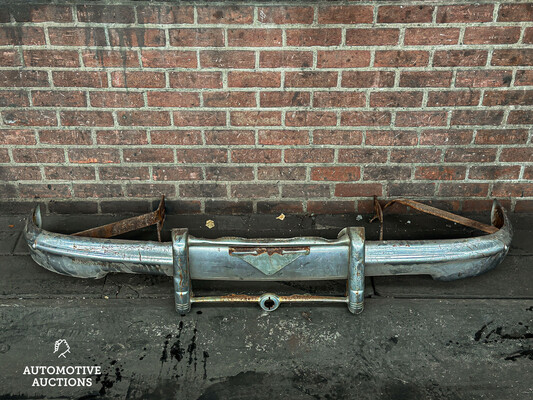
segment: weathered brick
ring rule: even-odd
[[[506,70],[469,70],[467,71],[457,71],[456,82],[456,87],[502,87],[510,85],[512,78],[512,71]]]
[[[253,211],[253,203],[250,201],[237,200],[237,201],[232,200],[228,201],[224,200],[205,200],[205,214],[220,214],[224,215],[231,214],[251,214]]]
[[[5,67],[11,67],[20,66],[21,62],[20,57],[18,51],[7,49],[3,49],[5,50],[0,50],[0,66]],[[14,74],[16,72],[22,73],[28,71],[0,71],[0,78],[3,82],[3,74],[8,73]],[[2,86],[6,86],[4,83]],[[42,74],[45,76],[47,74]]]
[[[27,108],[20,109],[14,109],[11,111],[6,111],[2,112],[2,117],[5,125],[12,126],[53,126],[57,125],[57,119],[54,111],[34,110]]]
[[[253,16],[254,8],[247,6],[229,6],[197,6],[198,20],[198,24],[247,24],[253,22]]]
[[[81,167],[75,166],[45,166],[44,169],[46,179],[51,180],[65,180],[69,181],[80,180],[95,180],[96,175],[94,167],[82,166]]]
[[[340,197],[363,197],[382,196],[383,192],[383,188],[381,184],[377,183],[343,183],[335,185],[335,196]]]
[[[469,179],[480,180],[489,180],[493,181],[498,180],[505,180],[518,179],[520,172],[520,166],[505,166],[492,165],[488,166],[471,166],[468,175]]]
[[[142,5],[136,7],[138,23],[143,24],[192,24],[194,21],[194,7],[187,5],[183,6],[168,4],[151,4],[146,6]]]
[[[204,106],[209,107],[256,107],[255,92],[242,92],[207,92],[203,93],[203,102]]]
[[[74,46],[82,46],[86,47],[93,46],[106,46],[107,44],[105,33],[105,29],[101,27],[49,27],[48,32],[51,45]]]
[[[192,51],[171,51],[147,50],[143,50],[141,54],[143,67],[154,68],[196,68],[197,66],[196,52]]]
[[[531,70],[517,70],[515,80],[515,86],[529,86],[533,85],[533,69]]]
[[[391,116],[389,112],[381,111],[346,111],[341,113],[341,126],[386,126],[390,125],[391,121]]]
[[[184,92],[170,91],[158,92],[152,91],[147,93],[147,102],[148,106],[153,107],[196,107],[200,105],[200,100],[199,93],[191,92]]]
[[[448,129],[446,130],[428,130],[421,132],[419,140],[419,145],[463,145],[471,143],[473,135],[473,130],[462,130]]]
[[[24,45],[28,46],[35,45],[45,45],[44,29],[39,27],[17,26],[0,26],[0,45],[5,46],[17,46]]]
[[[60,116],[62,125],[67,126],[113,126],[114,122],[111,112],[97,111],[61,111]]]
[[[363,181],[390,181],[407,180],[411,178],[411,167],[385,166],[365,166],[363,173]]]
[[[255,136],[254,131],[246,130],[215,130],[211,131],[205,131],[205,140],[207,145],[251,145],[255,144]]]
[[[222,88],[222,74],[219,72],[185,72],[181,71],[179,72],[170,72],[169,74],[170,86],[174,88]]]
[[[108,29],[110,45],[114,46],[131,48],[132,47],[156,47],[165,46],[165,32],[161,29],[130,28],[110,28]]]
[[[342,71],[342,87],[354,88],[385,87],[392,87],[394,84],[394,72],[390,71]]]
[[[260,107],[293,107],[310,106],[310,92],[288,91],[272,92],[260,92]]]
[[[493,10],[494,6],[491,4],[468,4],[464,5],[447,5],[439,6],[437,12],[437,17],[436,19],[437,23],[461,23],[484,22],[491,22],[493,17]]]
[[[400,183],[389,183],[387,188],[388,190],[388,195],[392,197],[402,196],[425,197],[433,197],[435,190],[435,183],[402,182]]]
[[[365,144],[373,146],[416,146],[417,142],[418,142],[417,133],[412,131],[402,131],[392,130],[390,131],[367,131],[366,134]]]
[[[313,214],[340,214],[355,213],[355,203],[352,201],[307,201],[307,212]]]
[[[31,130],[12,130],[2,129],[0,132],[0,145],[32,145],[36,144],[35,133]]]
[[[402,71],[400,75],[400,87],[449,87],[451,82],[452,76],[452,71],[406,71]]]
[[[313,22],[314,14],[314,8],[307,6],[276,6],[272,7],[258,7],[258,20],[260,23],[287,24],[309,24]]]
[[[119,153],[117,149],[105,148],[76,148],[68,150],[68,157],[71,163],[83,164],[98,163],[108,164],[109,163],[119,163],[120,161]]]
[[[484,95],[483,101],[483,105],[488,106],[515,105],[533,105],[533,90],[514,90],[512,91],[486,91]]]
[[[108,183],[104,184],[98,184],[74,183],[73,185],[74,197],[85,198],[119,198],[124,196],[124,194],[121,185]]]
[[[456,110],[452,112],[452,116],[451,125],[499,125],[503,118],[503,111],[497,110]]]
[[[223,163],[227,162],[227,151],[224,149],[199,148],[201,149],[176,149],[177,163]]]
[[[487,60],[488,54],[486,50],[450,50],[446,51],[436,51],[433,60],[433,66],[440,67],[469,66],[484,66]]]
[[[46,144],[63,145],[91,145],[92,141],[91,132],[83,130],[43,130],[39,132],[39,139],[40,143]]]
[[[17,163],[27,163],[52,164],[64,162],[64,153],[63,149],[53,148],[16,148],[12,150],[13,157],[13,161]]]
[[[107,75],[105,72],[95,71],[55,71],[52,73],[53,77],[54,86],[65,87],[96,87],[98,88],[107,87],[108,83],[107,79]],[[47,84],[42,86],[49,86]]]
[[[447,124],[447,111],[399,111],[396,115],[395,126],[405,127],[444,126]]]
[[[314,98],[313,103],[314,107],[323,108],[343,108],[364,107],[366,103],[366,98],[365,93],[361,92],[330,91],[322,91],[314,93]]]
[[[337,28],[309,28],[305,29],[286,29],[287,45],[292,46],[300,46],[304,47],[311,46],[336,46],[341,44],[341,29]]]
[[[16,22],[72,22],[72,11],[70,5],[46,4],[36,4],[20,3],[9,6],[9,11]]]
[[[161,88],[165,87],[165,76],[163,72],[140,71],[131,71],[127,72],[117,71],[112,73],[111,76],[112,86],[126,88]]]
[[[70,198],[71,196],[70,189],[68,185],[64,184],[22,184],[18,187],[20,198],[31,198],[35,199],[40,198]]]
[[[0,73],[0,87],[47,87],[49,86],[47,73],[45,71],[9,70],[2,70]]]
[[[445,107],[462,106],[474,106],[479,103],[480,93],[479,91],[468,90],[454,91],[444,91],[441,90],[433,92],[429,92],[428,96],[427,107],[440,107],[447,106]]]
[[[349,46],[388,46],[397,45],[399,40],[399,29],[385,28],[383,29],[374,28],[370,29],[346,29],[346,44]]]
[[[90,101],[92,107],[103,108],[138,108],[144,106],[144,100],[142,94],[143,93],[108,91],[104,92],[101,91],[97,92],[90,92]]]
[[[279,163],[281,160],[281,150],[275,149],[253,148],[247,149],[231,149],[231,159],[233,163],[257,163],[261,164],[266,163]]]
[[[378,10],[378,23],[418,23],[431,22],[434,8],[431,6],[425,6],[422,5],[418,6],[380,6]]]
[[[244,88],[251,87],[281,87],[281,73],[277,72],[253,71],[255,72],[231,71],[228,74],[228,87],[240,87]]]
[[[362,142],[362,131],[346,130],[315,130],[313,133],[313,144],[347,145],[360,145]]]
[[[15,167],[5,166],[0,166],[0,181],[4,181],[11,182],[9,181],[32,180],[41,180],[41,175],[40,168],[36,166],[19,166]]]
[[[443,165],[439,166],[417,166],[415,169],[415,179],[420,180],[464,180],[466,173],[466,167],[462,166],[446,166]]]
[[[445,162],[476,163],[484,163],[491,162],[495,161],[497,148],[451,148],[446,151],[444,159]]]
[[[228,47],[280,47],[282,44],[282,30],[269,28],[270,29],[228,29],[227,33]]]
[[[182,28],[178,29],[169,29],[169,40],[171,46],[182,47],[224,47],[224,30],[219,28]]]
[[[502,182],[495,182],[493,186],[492,192],[489,194],[493,197],[501,198],[518,197],[533,197],[533,185],[530,183],[503,182]]]
[[[174,161],[174,153],[172,149],[168,148],[127,148],[123,150],[123,157],[125,162],[155,163],[168,163]]]
[[[459,36],[460,32],[460,28],[408,28],[405,32],[404,45],[453,45],[458,43]]]
[[[418,148],[414,148],[412,149],[395,149],[391,150],[390,159],[391,163],[439,163],[441,160],[441,156],[442,152],[440,149]]]
[[[285,149],[285,162],[290,163],[329,163],[333,162],[334,156],[334,150],[325,148],[295,148],[291,149]]]
[[[318,22],[321,24],[345,24],[368,23],[373,23],[373,7],[371,6],[347,5],[349,6],[323,6],[318,8]]]
[[[466,44],[509,44],[516,43],[520,36],[520,27],[466,27],[463,42]]]
[[[427,66],[429,58],[429,54],[427,51],[403,50],[395,50],[391,51],[376,51],[374,65],[378,67],[418,67]]]
[[[281,124],[281,112],[277,111],[232,111],[230,114],[231,125],[238,126],[277,126]]]
[[[264,68],[304,68],[311,67],[313,63],[313,54],[309,51],[260,51],[259,67]]]
[[[132,67],[138,67],[139,64],[137,51],[126,50],[122,49],[118,50],[103,50],[100,49],[96,50],[81,50],[84,65],[88,67],[119,67],[123,68]]]
[[[533,66],[533,49],[529,48],[525,48],[523,49],[501,49],[494,50],[491,62],[492,65],[499,66]]]
[[[279,196],[279,189],[277,184],[236,184],[231,186],[231,198],[270,198]]]
[[[258,135],[258,140],[259,144],[264,145],[305,145],[309,144],[309,135],[308,131],[296,130],[259,130]]]
[[[0,107],[25,107],[29,106],[28,94],[24,91],[18,91],[11,90],[7,91],[0,91]]]
[[[226,116],[225,112],[213,111],[173,111],[174,125],[177,126],[224,126],[226,123]]]
[[[225,184],[217,183],[196,183],[192,184],[179,184],[179,193],[180,197],[189,198],[197,198],[195,197],[208,198],[227,197],[227,188]]]
[[[526,144],[528,137],[528,131],[525,129],[487,129],[485,130],[478,130],[476,134],[475,143],[480,144]]]
[[[204,51],[200,51],[200,64],[202,68],[230,68],[241,69],[254,68],[255,64],[255,55],[253,51],[237,50],[224,51],[220,50],[206,50]]]
[[[533,116],[531,112],[531,110],[515,110],[510,112],[507,120],[507,124],[515,125],[529,125],[533,124]]]
[[[423,96],[423,92],[417,91],[408,91],[388,92],[382,91],[384,92],[372,92],[370,96],[370,107],[421,107],[422,103]]]
[[[286,113],[285,122],[286,126],[335,126],[337,122],[337,117],[335,112],[319,111],[292,111]]]
[[[356,148],[354,149],[339,149],[338,154],[338,161],[341,163],[354,163],[358,164],[375,163],[387,163],[387,150],[374,148]]]
[[[330,197],[330,189],[329,185],[323,184],[286,184],[281,186],[282,198],[296,198],[301,199]]]
[[[135,23],[135,16],[133,7],[129,6],[115,5],[77,5],[77,17],[80,22],[109,23]]]
[[[201,132],[196,130],[158,130],[156,131],[152,130],[150,134],[152,144],[159,144],[182,145],[198,145],[202,144],[202,139]]]
[[[133,181],[131,180],[143,181],[148,180],[150,176],[148,167],[118,167],[115,166],[111,167],[99,167],[99,174],[100,180],[107,181],[119,180],[124,180]]]
[[[521,3],[517,4],[502,4],[499,9],[498,20],[500,22],[528,21],[528,22],[533,20],[533,4],[527,3]]]
[[[267,166],[259,166],[257,172],[258,180],[288,181],[300,181],[305,180],[306,172],[306,167],[289,167]]]
[[[79,59],[77,51],[63,50],[25,50],[23,53],[24,60],[26,65],[32,67],[79,67]]]
[[[87,107],[86,93],[79,91],[34,91],[32,94],[32,101],[34,106],[57,107]]]
[[[166,111],[117,111],[117,120],[119,125],[124,126],[167,126],[171,125],[170,114]]]
[[[360,167],[354,166],[341,166],[327,167],[315,167],[311,168],[311,181],[346,181],[350,182],[359,180],[361,175]]]
[[[206,167],[206,180],[225,181],[250,181],[254,179],[254,172],[253,167],[233,167],[215,166],[213,167]]]
[[[337,72],[313,71],[305,71],[301,72],[287,72],[285,78],[285,87],[335,87],[337,84],[338,74]]]
[[[438,195],[445,197],[455,197],[453,198],[462,197],[485,197],[488,195],[489,183],[442,183],[439,188]]]
[[[370,52],[361,50],[336,50],[332,51],[317,51],[317,68],[350,68],[365,67],[370,65]]]
[[[7,149],[3,148],[4,149],[0,149],[0,162],[5,163],[11,162],[10,161],[10,157]]]
[[[148,143],[147,139],[147,135],[146,131],[142,130],[105,130],[101,131],[96,131],[96,144],[117,145],[142,145]]]

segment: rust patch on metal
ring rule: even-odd
[[[285,254],[289,254],[297,252],[302,252],[309,253],[311,247],[307,246],[303,247],[229,247],[229,255],[239,254],[240,255],[245,254],[253,256],[258,256],[265,253],[271,256],[274,254],[284,255]]]

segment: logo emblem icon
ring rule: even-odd
[[[65,354],[70,352],[70,347],[66,340],[64,339],[60,339],[55,342],[54,349],[54,354],[61,350],[59,349],[64,349],[58,356],[59,359],[61,357],[66,358]]]

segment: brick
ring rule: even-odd
[[[529,86],[533,85],[533,69],[531,70],[518,70],[516,71],[515,82],[515,86],[524,86],[529,85]]]
[[[13,67],[21,65],[20,57],[18,51],[5,49],[6,50],[0,50],[0,66],[5,67]],[[13,73],[16,71],[2,71],[2,73]],[[19,71],[22,73],[27,71]],[[0,79],[3,79],[1,74]],[[4,86],[6,85],[1,85]]]
[[[132,107],[137,108],[144,106],[144,100],[142,93],[130,92],[117,92],[113,91],[109,92],[90,92],[90,101],[92,107],[105,108],[128,108]]]
[[[506,70],[471,70],[467,71],[457,71],[456,80],[456,87],[502,87],[510,85],[512,78],[512,71]]]
[[[335,126],[337,122],[337,116],[335,112],[317,111],[292,111],[286,113],[285,122],[286,126]]]
[[[168,130],[156,131],[152,130],[150,134],[152,144],[159,144],[182,145],[198,145],[202,144],[202,137],[200,131],[192,130]]]
[[[365,166],[363,174],[363,181],[390,181],[407,180],[411,178],[411,167],[387,166]]]
[[[231,154],[231,158],[232,162],[237,163],[279,163],[281,160],[281,150],[275,149],[253,148],[248,149],[232,149]]]
[[[334,150],[325,148],[297,148],[293,149],[285,149],[285,162],[290,163],[330,163],[334,161]]]
[[[68,22],[72,21],[72,13],[70,5],[46,4],[33,5],[31,4],[25,4],[21,3],[9,7],[10,12],[16,22]]]
[[[16,91],[11,90],[7,91],[0,91],[0,107],[25,107],[29,106],[28,94],[24,91]]]
[[[170,163],[174,162],[174,153],[172,149],[168,148],[128,148],[123,150],[123,157],[125,162],[155,163]]]
[[[285,81],[285,87],[334,87],[337,85],[338,73],[336,72],[312,71],[305,71],[300,72],[286,72]]]
[[[11,162],[10,161],[10,159],[9,154],[7,149],[0,149],[0,162],[5,163]]]
[[[85,71],[55,71],[52,73],[53,77],[54,86],[65,87],[107,87],[108,84],[107,79],[107,73],[98,71],[93,72]],[[48,87],[48,84],[44,85]]]
[[[24,45],[28,46],[35,45],[44,45],[45,43],[44,30],[39,27],[17,26],[16,27],[10,26],[0,26],[0,45],[5,46],[17,46]]]
[[[121,199],[115,199],[117,200],[110,199],[109,201],[107,200],[100,201],[100,207],[102,214],[111,214],[128,213],[137,214],[149,212],[153,211],[157,206],[159,204],[154,204],[154,208],[149,200],[139,200],[129,199],[125,200]],[[169,199],[166,203],[167,212],[174,211],[175,204],[176,202]],[[95,204],[96,202],[90,201],[91,204]]]
[[[0,166],[0,181],[7,181],[34,180],[41,180],[41,175],[40,168],[36,166],[35,167],[31,166],[18,166],[16,167]]]
[[[358,164],[375,163],[387,163],[387,150],[382,149],[370,148],[356,148],[354,149],[338,149],[338,161],[341,163],[354,163]]]
[[[313,46],[337,46],[341,44],[341,29],[335,28],[316,28],[318,29],[309,28],[307,29],[286,29],[286,40],[288,46],[310,47]]]
[[[364,107],[366,104],[366,98],[365,93],[361,92],[329,91],[314,92],[314,99],[313,101],[314,107],[321,108],[337,108],[341,107],[343,108]]]
[[[396,50],[392,51],[376,51],[374,65],[378,67],[416,67],[427,66],[429,58],[429,53],[425,51],[413,51]]]
[[[313,54],[309,51],[260,51],[259,67],[264,68],[305,68],[313,66]]]
[[[86,47],[93,46],[106,46],[107,44],[104,28],[88,27],[49,27],[48,32],[51,45],[74,46],[82,46]]]
[[[494,50],[492,58],[491,65],[500,66],[533,66],[533,49],[529,48],[523,49],[512,49]]]
[[[113,126],[114,124],[113,117],[111,112],[95,111],[61,111],[60,116],[62,125],[67,126]]]
[[[372,92],[370,95],[370,107],[421,107],[422,103],[423,96],[423,92],[413,91],[408,91],[388,92],[382,91],[384,92]]]
[[[146,131],[142,130],[105,130],[101,131],[96,131],[96,144],[117,145],[140,145],[148,143],[147,139],[147,135]]]
[[[32,67],[78,67],[79,65],[78,51],[56,50],[25,50],[23,53],[24,60],[26,65]]]
[[[438,126],[445,126],[447,123],[447,111],[399,111],[396,115],[395,125],[403,127]]]
[[[529,135],[527,129],[506,129],[502,130],[498,129],[489,129],[485,130],[478,130],[476,134],[475,143],[480,144],[525,144],[527,141]]]
[[[227,151],[224,149],[208,149],[205,148],[201,149],[176,149],[177,163],[223,163],[227,162]]]
[[[351,46],[390,46],[397,45],[399,41],[399,29],[383,28],[374,28],[370,29],[346,29],[346,45]]]
[[[135,16],[133,7],[116,5],[77,5],[77,17],[80,22],[107,23],[135,23]]]
[[[524,179],[532,180],[533,178],[533,167],[526,167],[524,170]],[[521,168],[518,166],[514,166],[516,167],[504,167],[507,168]]]
[[[124,71],[111,72],[111,81],[113,87],[134,88],[162,88],[166,85],[164,72],[135,71],[124,72]]]
[[[39,132],[39,139],[40,143],[46,144],[63,145],[91,145],[92,141],[91,132],[82,130],[44,130]]]
[[[419,145],[463,145],[471,143],[473,135],[473,131],[469,130],[453,130],[429,130],[421,132],[419,140]]]
[[[148,167],[99,167],[99,174],[100,180],[106,181],[121,180],[140,180],[144,181],[149,179],[150,176]]]
[[[276,92],[267,92],[260,92],[260,106],[264,108],[267,107],[295,107],[310,106],[310,93],[308,92],[288,91]]]
[[[500,22],[514,22],[523,21],[528,22],[533,20],[533,5],[529,3],[520,3],[518,4],[502,4],[499,9],[498,20]]]
[[[69,181],[82,180],[95,180],[96,175],[94,167],[88,167],[54,166],[45,166],[44,169],[46,179],[53,180],[65,180]]]
[[[296,130],[259,130],[258,135],[258,143],[262,145],[309,145],[309,135],[308,131]]]
[[[422,71],[409,71],[403,72],[402,70],[400,77],[400,87],[449,87],[451,83],[452,75],[452,71],[428,71],[430,72]]]
[[[169,72],[170,86],[174,88],[222,88],[222,74],[219,72],[181,72]]]
[[[347,5],[349,6],[323,6],[318,8],[318,22],[321,24],[345,24],[368,23],[373,23],[373,7],[371,6]]]
[[[197,6],[198,20],[198,24],[248,24],[253,22],[253,16],[254,8],[247,6],[239,6],[235,5],[230,7],[226,6]]]
[[[533,186],[531,183],[499,182],[495,182],[492,191],[490,195],[493,197],[509,198],[510,197],[533,197]]]
[[[201,197],[204,198],[209,197],[207,198],[227,197],[227,188],[225,184],[217,183],[196,183],[192,184],[179,184],[179,193],[180,197],[189,198]]]
[[[49,86],[47,73],[44,71],[36,71],[6,70],[2,70],[0,73],[0,87],[47,87]]]
[[[68,157],[70,162],[80,164],[98,163],[100,164],[119,163],[120,159],[118,150],[109,148],[81,148],[77,149],[68,149]]]
[[[392,197],[403,197],[407,196],[418,197],[433,197],[435,190],[435,183],[420,183],[403,182],[399,183],[388,183],[388,195]]]
[[[51,148],[16,148],[12,150],[13,157],[13,161],[17,163],[38,163],[40,164],[45,163],[49,164],[60,163],[64,162],[64,153],[63,149]]]
[[[315,130],[313,133],[313,144],[319,144],[342,145],[360,145],[362,142],[362,131],[344,130]]]
[[[227,181],[249,181],[254,179],[254,172],[253,167],[233,167],[216,166],[212,167],[205,167],[206,175],[206,180]]]
[[[283,200],[281,201],[278,200],[274,201],[257,201],[257,212],[264,214],[273,214],[277,215],[283,212],[283,213],[302,214],[303,212],[303,206],[302,202],[298,201],[291,201]]]
[[[418,6],[380,6],[378,10],[378,23],[422,23],[426,22],[428,23],[432,21],[432,16],[434,8],[431,6],[425,6],[422,5]]]
[[[270,198],[279,196],[279,190],[277,184],[236,184],[231,186],[231,198]]]
[[[311,168],[311,180],[314,181],[359,181],[361,174],[360,167],[352,166],[335,166],[333,167],[315,167]]]
[[[34,91],[32,94],[32,101],[34,106],[57,107],[87,107],[86,93],[79,91]]]
[[[529,44],[533,44],[533,27],[528,27],[530,28],[526,28],[524,32],[524,36],[522,42],[525,43]]]
[[[181,29],[169,29],[169,41],[171,46],[182,47],[222,47],[225,45],[224,40],[224,30],[219,28],[185,28]]]
[[[152,68],[196,68],[197,66],[196,52],[192,51],[171,51],[147,50],[143,50],[141,54],[143,67]]]
[[[214,200],[206,200],[205,203],[205,214],[220,214],[224,215],[231,214],[236,214],[240,215],[245,214],[251,214],[253,211],[253,203],[250,201],[241,201],[243,200],[236,201]]]
[[[69,186],[64,184],[23,184],[19,186],[19,194],[21,198],[31,198],[35,199],[42,198],[71,198],[70,190]]]
[[[165,46],[166,41],[165,38],[165,32],[160,29],[130,28],[108,28],[110,46],[127,47],[129,48],[134,47],[156,47]]]
[[[417,133],[412,131],[400,131],[395,130],[391,131],[367,131],[366,134],[365,144],[372,146],[416,146],[418,141]]]
[[[304,6],[275,6],[273,7],[258,7],[258,20],[260,23],[271,24],[309,24],[313,22],[314,14],[314,10],[312,7]]]
[[[144,6],[136,6],[138,24],[190,24],[194,23],[194,7],[185,5],[185,6],[166,4],[152,4]]]
[[[489,27],[466,27],[463,42],[466,44],[510,44],[517,43],[520,36],[521,27],[496,27],[493,26]]]
[[[165,111],[118,111],[117,114],[117,120],[119,125],[124,126],[167,126],[171,125],[171,121],[169,112]]]
[[[479,103],[480,93],[479,91],[467,90],[460,91],[441,91],[429,92],[428,96],[427,107],[462,106],[474,106]]]
[[[452,116],[451,125],[499,125],[503,118],[503,111],[497,110],[456,110],[452,112]]]
[[[173,111],[174,123],[175,126],[224,126],[226,123],[226,116],[225,112],[213,111]]]
[[[6,111],[2,112],[2,117],[5,125],[12,126],[53,126],[57,125],[56,113],[53,111],[48,111],[28,109],[14,109],[11,111]]]
[[[438,149],[418,148],[416,149],[394,149],[391,151],[390,158],[391,163],[440,163],[442,151]]]
[[[74,197],[87,198],[112,198],[114,197],[119,198],[124,196],[124,194],[121,185],[114,184],[77,184],[73,184]]]
[[[32,130],[10,130],[2,129],[0,132],[0,145],[32,145],[36,144],[35,135]]]
[[[460,32],[460,28],[409,28],[405,30],[404,45],[453,45],[458,43],[459,36]]]
[[[439,23],[461,23],[484,22],[491,22],[493,17],[493,4],[469,4],[465,5],[454,5],[438,6],[436,22]]]
[[[492,165],[488,166],[471,166],[468,175],[469,179],[480,180],[489,180],[493,181],[498,180],[505,180],[518,179],[520,172],[520,166],[505,166]]]
[[[0,183],[0,198],[5,199],[14,199],[18,198],[16,186],[12,184],[6,184]],[[4,210],[5,205],[2,205]]]
[[[278,47],[282,45],[282,30],[269,28],[270,29],[228,29],[227,33],[228,47]]]
[[[483,105],[488,106],[516,105],[533,105],[533,90],[515,90],[511,91],[486,91],[484,95]]]
[[[275,111],[234,111],[230,113],[231,125],[238,126],[277,126],[281,124],[281,112]]]
[[[287,185],[287,184],[282,186],[281,190],[282,192],[282,198],[294,198],[303,199],[313,198],[330,197],[330,189],[329,185],[323,184],[293,184]]]
[[[300,181],[305,180],[306,174],[306,167],[283,167],[271,166],[265,167],[259,166],[257,172],[258,180],[288,181]]]
[[[346,111],[341,113],[341,126],[385,126],[390,125],[391,121],[391,116],[389,112],[379,111]]]
[[[462,184],[454,183],[442,183],[439,188],[438,195],[445,197],[486,197],[488,193],[489,185],[488,183],[460,183]]]
[[[256,107],[255,92],[203,92],[203,103],[205,107]]]
[[[255,67],[255,55],[253,51],[227,50],[222,51],[216,50],[207,50],[203,51],[200,51],[200,64],[202,68],[225,68],[246,69]]]
[[[507,120],[507,124],[510,124],[515,125],[513,124],[522,125],[529,125],[533,124],[533,116],[531,112],[531,110],[515,110],[510,112]]]
[[[273,72],[257,71],[251,72],[233,71],[229,71],[228,74],[228,87],[240,87],[244,88],[251,87],[281,87],[281,72]]]
[[[152,178],[157,181],[180,181],[187,180],[197,181],[202,180],[202,172],[201,168],[197,167],[181,167],[170,166],[168,167],[153,167]]]
[[[449,50],[447,51],[436,51],[433,60],[433,66],[442,67],[465,66],[484,66],[486,63],[488,55],[487,51],[483,50]]]
[[[445,162],[475,163],[484,163],[491,162],[495,161],[496,157],[496,148],[451,148],[446,151],[444,159]]]
[[[200,100],[199,93],[191,92],[182,92],[170,91],[158,92],[152,91],[147,93],[147,105],[150,107],[198,107],[200,104]]]
[[[313,214],[339,214],[356,213],[355,206],[353,201],[307,201],[307,212]]]
[[[382,196],[383,192],[382,185],[377,183],[343,183],[335,185],[335,190],[334,194],[338,197],[363,197]]]
[[[337,50],[333,51],[317,51],[317,68],[349,68],[366,67],[370,65],[370,52],[361,50]]]
[[[342,71],[342,87],[356,88],[383,87],[392,87],[394,84],[394,72],[390,71]]]
[[[466,173],[466,167],[462,166],[417,166],[415,169],[415,179],[420,180],[464,180]]]
[[[246,130],[214,130],[204,132],[207,145],[255,145],[255,135],[254,131]]]
[[[137,51],[123,50],[125,49],[115,50],[103,50],[100,49],[96,50],[81,50],[84,65],[88,67],[119,67],[123,68],[132,67],[138,67],[139,64]]]

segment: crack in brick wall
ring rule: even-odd
[[[370,2],[182,3],[178,4],[138,2],[87,2],[25,5],[5,3],[0,9],[0,201],[3,209],[27,208],[39,201],[51,212],[85,211],[90,212],[145,211],[164,193],[173,212],[299,212],[322,213],[371,211],[371,196],[421,198],[458,211],[486,210],[495,196],[515,211],[533,211],[533,4],[504,1]]]

